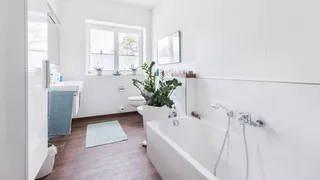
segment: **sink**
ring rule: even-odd
[[[53,91],[74,91],[80,93],[82,91],[83,85],[83,81],[66,81],[62,82],[58,82],[54,84],[51,84],[50,86],[50,90]]]

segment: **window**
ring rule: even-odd
[[[110,25],[109,23],[101,24],[87,23],[87,53],[86,72],[89,74],[94,74],[95,72],[94,66],[104,67],[104,72],[112,72],[118,71],[122,72],[129,71],[131,66],[138,67],[143,63],[143,40],[144,32],[143,28],[135,28],[127,27],[124,25]]]

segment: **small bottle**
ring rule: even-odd
[[[164,70],[162,70],[161,75],[163,77],[165,77],[165,73]]]

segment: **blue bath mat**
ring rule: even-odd
[[[118,121],[112,121],[110,122],[105,122],[101,123],[91,124],[87,126],[86,143],[86,148],[87,148],[108,144],[127,140],[128,138]]]

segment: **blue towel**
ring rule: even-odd
[[[63,135],[69,135],[71,132],[72,114],[73,102],[73,98],[74,92],[70,91],[54,91],[50,92],[49,100],[48,127],[49,138],[50,138]]]

